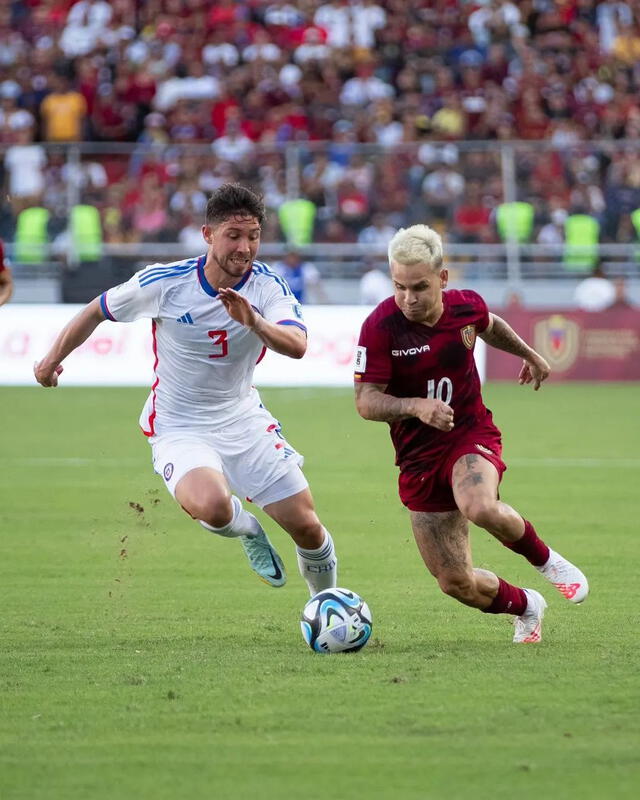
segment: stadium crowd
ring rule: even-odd
[[[268,207],[275,212],[287,197],[287,143],[297,143],[301,196],[315,204],[314,241],[386,243],[396,227],[427,220],[459,242],[499,242],[494,210],[505,200],[498,142],[521,140],[516,152],[516,181],[521,199],[535,209],[531,239],[550,244],[561,242],[566,215],[584,213],[598,220],[601,242],[636,241],[640,223],[640,150],[632,144],[640,137],[640,1],[580,0],[473,0],[298,0],[145,0],[21,0],[0,6],[0,140],[5,199],[0,205],[0,235],[12,241],[19,212],[35,205],[48,209],[51,237],[65,228],[70,182],[80,187],[79,201],[99,208],[106,242],[185,241],[198,234],[207,195],[224,182],[238,179],[264,194]],[[98,142],[77,161],[68,160],[69,142]],[[274,242],[285,237],[274,212],[263,237]],[[554,147],[545,152],[525,144],[544,139]],[[112,142],[131,142],[132,151],[113,149]]]

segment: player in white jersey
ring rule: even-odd
[[[286,282],[256,258],[265,211],[261,200],[246,188],[228,183],[217,190],[209,200],[202,232],[207,245],[207,255],[168,264],[152,264],[92,301],[62,330],[46,356],[34,368],[35,379],[45,387],[56,386],[64,358],[83,343],[105,318],[123,323],[145,317],[152,319],[155,380],[139,421],[151,444],[154,468],[182,508],[208,530],[226,537],[239,537],[253,570],[270,585],[281,586],[286,580],[284,565],[255,516],[246,511],[233,491],[250,499],[291,535],[295,542],[299,568],[311,594],[336,585],[337,560],[331,536],[318,519],[307,482],[301,470],[301,458],[282,437],[279,424],[264,407],[252,382],[254,367],[267,349],[298,359],[306,352],[306,334],[301,309]]]

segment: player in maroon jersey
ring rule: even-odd
[[[2,241],[0,238],[0,306],[8,302],[12,295],[13,291],[13,282],[11,270],[8,262],[5,258],[4,251],[4,246]]]
[[[538,642],[541,637],[541,622],[547,603],[538,591],[513,586],[491,572],[472,567],[468,530],[469,521],[485,529],[510,549],[524,556],[571,602],[580,603],[588,593],[588,581],[579,569],[544,544],[529,521],[497,497],[500,480],[506,467],[501,457],[501,435],[483,401],[473,352],[476,336],[480,336],[487,344],[523,358],[518,381],[538,389],[550,372],[548,363],[528,345],[501,318],[489,312],[481,296],[470,290],[444,290],[448,279],[439,235],[423,224],[398,231],[389,244],[389,259],[395,294],[378,305],[363,324],[356,355],[355,376],[356,407],[362,418],[389,422],[399,470],[399,494],[410,511],[413,531],[422,558],[444,592],[465,604],[489,613],[507,613],[516,616],[514,642]]]

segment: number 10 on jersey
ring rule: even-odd
[[[452,382],[448,377],[443,377],[438,382],[436,387],[435,379],[429,379],[427,383],[427,398],[432,399],[439,399],[448,405],[451,400],[453,391]]]

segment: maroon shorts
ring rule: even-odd
[[[432,463],[426,462],[413,469],[408,468],[399,474],[399,495],[404,505],[412,511],[425,512],[443,512],[457,509],[452,489],[452,472],[456,461],[465,455],[472,454],[480,455],[495,466],[500,481],[507,465],[501,459],[502,447],[500,432],[494,425],[472,430],[456,439],[452,446],[442,452],[435,454]]]

